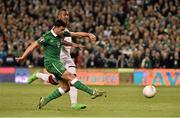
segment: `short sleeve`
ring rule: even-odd
[[[71,35],[71,33],[67,31],[64,31],[64,35],[63,33],[64,37],[70,37]]]
[[[37,44],[43,45],[47,42],[46,41],[45,37],[41,36],[43,37],[41,37],[37,40],[35,40],[39,43]]]

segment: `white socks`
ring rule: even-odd
[[[38,72],[36,75],[36,77],[41,79],[46,82],[49,82],[49,76],[51,75],[47,74],[41,73]]]
[[[77,102],[77,93],[78,91],[75,87],[71,86],[70,89],[69,93],[71,104],[72,106],[72,104],[76,104]]]

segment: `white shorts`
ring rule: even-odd
[[[70,73],[75,74],[76,74],[76,66],[72,58],[70,57],[64,57],[62,58],[61,59],[62,63],[66,66],[65,67]]]

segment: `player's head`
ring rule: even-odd
[[[69,18],[69,13],[66,9],[62,8],[64,9],[60,9],[58,13],[58,19],[61,20],[63,20],[66,24],[68,22]]]
[[[67,25],[64,21],[60,20],[56,20],[54,23],[54,29],[56,34],[58,35],[62,35]]]

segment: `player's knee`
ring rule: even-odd
[[[74,74],[69,73],[68,78],[70,79],[68,80],[73,80],[75,78]]]
[[[69,81],[73,80],[75,77],[74,75],[67,71],[66,72],[63,76],[63,78]]]
[[[68,87],[63,87],[64,92],[66,93],[70,91],[70,87],[66,86]]]
[[[66,92],[66,93],[70,91],[70,87],[68,87],[65,92]]]

